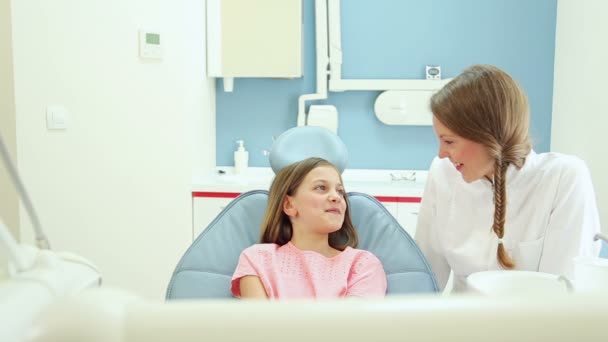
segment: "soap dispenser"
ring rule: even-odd
[[[234,156],[235,174],[240,174],[244,172],[247,168],[248,166],[248,152],[245,150],[244,145],[244,141],[242,140],[238,140],[236,141],[239,145],[236,151],[234,152]]]

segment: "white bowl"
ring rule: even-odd
[[[576,257],[574,260],[574,276],[575,288],[577,292],[608,292],[608,259],[589,257]]]
[[[569,280],[562,276],[539,272],[509,270],[511,271],[486,271],[474,273],[467,277],[467,287],[469,291],[487,295],[547,295],[566,294],[572,291],[572,286]]]

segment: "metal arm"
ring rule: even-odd
[[[20,197],[29,216],[35,231],[37,246],[41,249],[50,249],[50,244],[41,227],[38,217],[31,201],[19,176],[16,168],[10,157],[2,136],[0,133],[0,155],[17,192]]]

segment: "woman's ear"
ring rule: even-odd
[[[291,196],[287,195],[284,199],[283,204],[283,211],[287,216],[292,217],[296,217],[297,215],[297,210],[294,204],[294,200]]]

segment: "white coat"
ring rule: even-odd
[[[576,256],[598,256],[602,244],[592,239],[600,230],[599,216],[589,171],[585,163],[579,158],[555,153],[536,154],[533,150],[528,156],[522,169],[518,170],[511,164],[506,171],[506,196],[507,200],[506,219],[503,243],[516,264],[515,269],[537,271],[572,276],[573,270],[572,258]],[[470,274],[479,271],[502,269],[497,259],[498,236],[492,230],[494,209],[492,184],[485,178],[467,184],[448,158],[435,158],[431,166],[422,200],[416,232],[416,240],[435,274],[441,289],[445,288],[451,269],[454,273],[454,291],[461,291],[466,289],[466,277]]]

